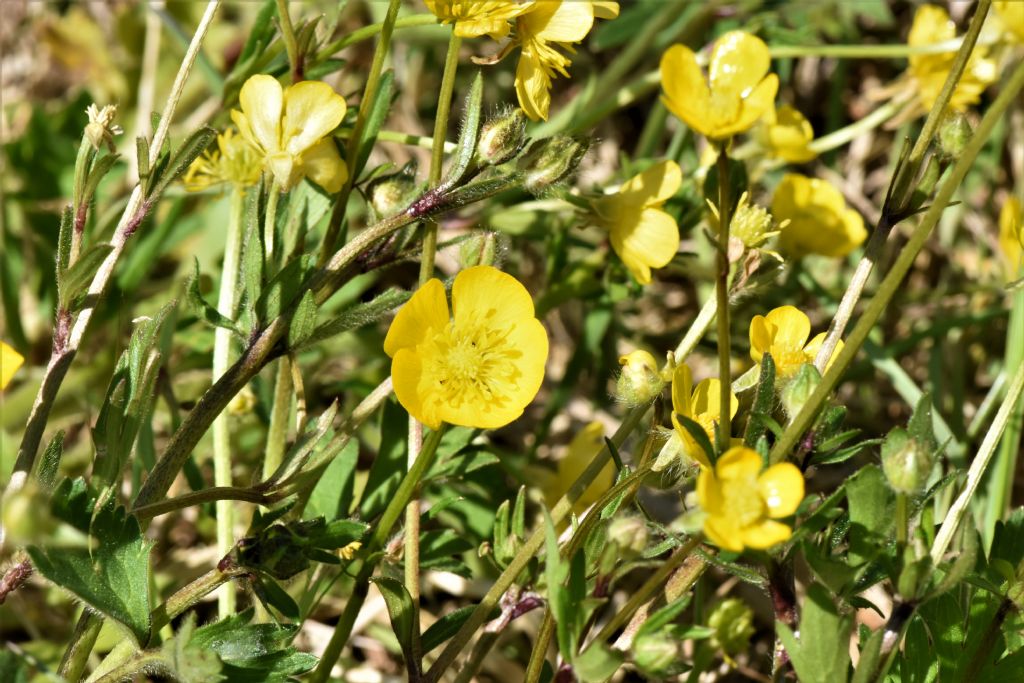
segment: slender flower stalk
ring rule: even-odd
[[[230,211],[226,237],[224,258],[218,305],[219,313],[232,320],[237,300],[237,285],[240,273],[242,238],[242,217],[245,191],[241,186],[234,186],[230,198]],[[213,426],[214,459],[214,486],[232,486],[232,457],[230,445],[230,429],[228,416],[222,413],[215,420]],[[230,551],[234,538],[234,507],[231,501],[223,500],[217,502],[217,539],[218,553],[223,556]],[[230,362],[232,334],[230,330],[218,327],[215,331],[212,376],[214,383],[226,372]],[[218,611],[222,619],[234,613],[236,600],[234,585],[228,582],[218,592]]]
[[[729,313],[729,284],[730,266],[728,254],[731,217],[731,208],[729,194],[729,176],[728,142],[724,142],[720,148],[717,163],[719,199],[718,203],[719,217],[719,230],[717,256],[716,285],[717,319],[717,345],[719,365],[719,380],[722,387],[731,387],[731,355]],[[731,392],[721,390],[717,446],[719,452],[724,452],[729,448],[731,431]]]

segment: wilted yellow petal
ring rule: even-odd
[[[338,193],[348,178],[347,166],[340,155],[333,140],[329,138],[324,138],[302,155],[302,167],[306,176],[329,193]]]

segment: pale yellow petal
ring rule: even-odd
[[[776,328],[773,345],[787,351],[801,351],[807,343],[811,329],[809,318],[800,310],[790,305],[786,305],[772,310],[766,315],[766,320]]]
[[[24,357],[13,348],[4,342],[0,342],[0,390],[4,389],[11,381],[14,375],[24,362]]]
[[[284,96],[280,83],[270,75],[258,74],[249,78],[242,87],[239,96],[240,105],[254,139],[269,155],[281,151],[281,120]],[[235,120],[242,134],[246,136],[246,129],[239,121]]]
[[[755,36],[742,31],[730,31],[716,40],[709,60],[709,79],[711,89],[726,96],[739,99],[748,97],[754,88],[760,84],[768,72],[770,64],[770,53],[765,43]]]
[[[591,0],[593,10],[594,18],[610,20],[618,17],[620,10],[619,3],[613,0]]]
[[[538,58],[531,52],[524,50],[517,65],[515,84],[519,104],[524,113],[532,120],[546,120],[550,105],[550,78],[544,70]]]
[[[653,165],[643,172],[633,177],[623,184],[618,193],[623,200],[631,204],[636,203],[649,206],[663,203],[675,195],[682,183],[682,175],[681,170],[677,163],[671,160],[666,160]]]
[[[662,268],[669,263],[678,251],[680,243],[678,225],[673,217],[660,209],[652,208],[644,208],[636,218],[628,217],[611,227],[610,240],[616,252],[639,283],[647,284],[651,281],[650,268]]]
[[[758,479],[758,488],[767,508],[770,517],[779,518],[794,514],[804,497],[804,479],[799,469],[791,463],[780,463],[770,467],[761,474]]]
[[[299,156],[335,129],[344,118],[347,107],[344,99],[325,83],[318,81],[302,81],[289,87],[284,94],[284,118],[282,124],[282,143],[291,154]]]
[[[742,529],[741,542],[743,546],[753,549],[762,550],[770,548],[789,539],[792,533],[791,528],[783,523],[767,519],[755,525]]]
[[[421,287],[417,291],[399,310],[388,331],[384,344],[384,352],[394,358],[400,349],[417,347],[431,331],[437,332],[445,328],[449,321],[449,313],[443,284],[436,278],[430,280]]]
[[[711,95],[706,81],[692,50],[685,46],[676,44],[670,47],[663,55],[660,62],[660,75],[664,94],[663,101],[668,109],[690,127],[706,136],[712,129]]]
[[[336,193],[340,191],[348,177],[348,173],[346,163],[341,157],[333,140],[328,137],[323,139],[302,155],[302,166],[306,176],[329,193]]]

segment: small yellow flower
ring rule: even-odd
[[[997,0],[993,6],[1006,29],[1016,42],[1020,43],[1024,43],[1024,4],[1018,0]]]
[[[768,48],[759,38],[741,31],[731,31],[720,37],[712,49],[707,80],[703,74],[693,51],[682,45],[673,45],[662,56],[660,67],[662,84],[664,91],[663,101],[669,110],[692,128],[711,140],[723,140],[748,130],[772,107],[778,87],[778,77],[769,73],[770,59]]]
[[[547,499],[552,506],[564,495],[605,446],[603,425],[596,421],[589,424],[575,435],[557,465],[557,473],[545,487]],[[579,516],[592,505],[614,484],[615,474],[614,462],[609,461],[590,485],[573,505],[573,511]]]
[[[1004,204],[1000,212],[999,221],[1000,229],[999,242],[1003,258],[1007,280],[1014,280],[1018,278],[1024,263],[1024,221],[1022,221],[1022,209],[1020,200],[1015,197],[1009,197]]]
[[[799,110],[789,105],[785,105],[775,110],[773,109],[766,113],[759,131],[758,139],[767,152],[769,156],[791,163],[803,163],[815,158],[816,154],[809,146],[813,139],[814,135],[812,126]]]
[[[24,362],[24,357],[19,354],[15,349],[0,340],[0,390],[4,389],[10,382],[14,375]]]
[[[756,315],[751,322],[749,330],[751,358],[760,365],[764,353],[770,353],[776,368],[776,376],[780,379],[787,379],[793,376],[804,363],[812,363],[827,334],[819,333],[808,344],[808,339],[811,330],[810,321],[806,314],[792,306],[787,305],[772,310],[766,316]],[[829,365],[844,345],[841,340],[829,361]]]
[[[92,102],[85,110],[90,122],[85,127],[85,135],[97,152],[101,146],[105,146],[112,154],[116,148],[112,136],[124,134],[121,126],[114,123],[117,112],[117,105],[105,105],[101,108]]]
[[[721,390],[721,382],[715,378],[704,379],[694,388],[692,384],[692,375],[687,365],[681,364],[676,367],[672,380],[672,393],[673,409],[672,420],[675,432],[682,445],[682,453],[703,468],[709,468],[711,465],[702,447],[678,419],[677,414],[698,422],[705,431],[710,441],[714,443],[716,425],[720,422]],[[739,407],[738,398],[730,391],[730,417],[734,417]]]
[[[337,550],[338,554],[343,560],[350,561],[355,557],[357,552],[361,549],[362,545],[361,541],[354,541]]]
[[[510,21],[528,9],[531,3],[514,0],[424,0],[427,8],[444,23],[454,23],[454,31],[457,36],[465,38],[473,38],[488,35],[495,40],[499,40],[507,36],[511,28]]]
[[[645,285],[651,283],[651,269],[665,267],[675,255],[680,245],[679,229],[675,219],[660,207],[677,192],[681,184],[681,170],[674,161],[662,161],[624,183],[616,194],[596,200],[593,204],[598,223],[609,230],[612,247],[637,281]]]
[[[749,202],[749,196],[748,192],[743,192],[738,201],[730,221],[730,237],[739,240],[746,249],[760,248],[769,238],[779,235],[779,229],[773,230],[773,216],[764,208]],[[711,212],[711,219],[712,227],[716,233],[719,229],[719,216],[717,207],[708,200],[708,205]],[[785,224],[778,226],[783,229]]]
[[[325,83],[317,81],[301,81],[284,89],[276,79],[268,75],[254,75],[245,82],[239,96],[241,111],[232,110],[231,117],[243,137],[264,155],[264,162],[283,190],[292,189],[304,175],[330,193],[338,192],[347,179],[348,171],[329,134],[342,122],[346,112],[346,101]]]
[[[263,162],[259,151],[243,137],[236,135],[233,129],[229,128],[217,136],[217,149],[207,150],[191,164],[182,181],[188,191],[200,191],[224,183],[229,183],[238,187],[246,187],[258,182],[262,169]]]
[[[518,418],[540,388],[548,352],[548,339],[545,329],[535,317],[532,299],[526,289],[514,278],[490,266],[476,266],[461,271],[455,279],[452,289],[452,313],[450,317],[443,284],[436,278],[423,285],[398,312],[385,339],[384,350],[391,357],[394,388],[398,400],[411,415],[433,429],[438,429],[442,423],[481,428],[499,428]]]
[[[746,447],[738,446],[731,449],[720,457],[714,469],[702,469],[697,484],[698,499],[705,513],[704,532],[709,540],[724,550],[739,552],[746,548],[767,549],[790,538],[792,529],[786,524],[775,520],[793,515],[804,497],[804,479],[799,469],[791,463],[779,463],[762,471],[762,459],[756,452]]]
[[[931,110],[945,82],[955,58],[955,51],[933,54],[916,54],[909,57],[908,72],[914,83],[921,111]],[[981,94],[998,76],[995,62],[986,58],[986,48],[978,44],[972,54],[965,70],[950,101],[952,108],[961,111],[978,102]],[[956,37],[956,28],[945,9],[934,5],[922,5],[917,9],[908,38],[908,45],[915,47],[950,41]]]
[[[517,40],[521,47],[521,56],[516,70],[515,85],[520,106],[531,120],[546,120],[550,105],[551,80],[558,74],[568,78],[567,68],[572,61],[560,52],[557,47],[573,53],[572,44],[580,42],[592,28],[595,17],[604,19],[613,18],[618,15],[618,4],[614,2],[592,2],[588,0],[538,0],[516,19]]]
[[[839,190],[824,180],[791,173],[785,175],[777,188],[773,197],[771,211],[777,220],[790,222],[781,229],[779,248],[789,256],[800,257],[809,254],[816,254],[832,257],[844,257],[866,240],[867,234],[862,217],[854,210],[847,208],[845,200]]]

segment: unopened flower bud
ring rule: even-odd
[[[806,363],[801,365],[795,376],[783,387],[781,394],[781,400],[788,415],[792,417],[798,414],[811,395],[820,383],[821,375],[812,364]]]
[[[748,648],[750,639],[754,632],[752,611],[745,603],[738,599],[730,598],[718,604],[710,615],[708,624],[715,632],[711,639],[712,645],[719,649],[728,657],[738,654]]]
[[[896,428],[888,434],[882,446],[882,459],[883,471],[892,489],[898,493],[915,495],[923,489],[931,470],[931,454],[926,446],[913,439],[903,428]]]
[[[955,159],[961,156],[973,132],[965,113],[954,111],[947,114],[939,130],[939,145],[942,152],[948,159]]]
[[[255,394],[250,387],[246,386],[235,395],[227,405],[227,410],[228,414],[238,417],[250,414],[254,409],[257,402]]]
[[[87,107],[86,112],[89,118],[89,122],[85,128],[85,135],[95,149],[99,150],[101,146],[106,145],[111,153],[115,150],[113,136],[122,134],[124,129],[113,123],[118,109],[115,105],[106,105],[100,108],[94,103]]]
[[[486,121],[482,127],[477,147],[477,154],[481,163],[489,165],[499,165],[513,159],[522,149],[526,142],[526,118],[521,109],[510,107]]]
[[[492,232],[478,232],[471,235],[460,244],[460,262],[463,269],[479,265],[493,265],[498,249],[499,234]]]
[[[618,559],[631,559],[640,555],[647,548],[648,534],[647,526],[643,519],[636,517],[618,517],[612,521],[608,528],[608,540],[616,547]]]
[[[939,155],[932,154],[927,160],[924,168],[919,177],[916,186],[912,189],[911,197],[908,208],[912,211],[916,211],[921,208],[928,199],[932,196],[941,172],[947,161],[939,159]]]
[[[368,185],[366,193],[370,205],[378,220],[392,216],[407,207],[414,198],[416,188],[415,175],[415,164],[409,163],[399,172],[377,178]]]
[[[616,386],[616,397],[625,404],[629,406],[635,406],[645,404],[662,392],[665,382],[658,369],[657,362],[651,354],[645,351],[637,350],[620,357],[619,362],[623,367]]]
[[[633,644],[633,657],[635,666],[645,675],[654,678],[662,678],[672,674],[673,669],[679,664],[682,654],[679,642],[665,633],[640,634]]]
[[[567,136],[557,136],[537,142],[521,166],[524,173],[524,186],[527,191],[536,194],[541,193],[575,173],[588,148],[588,143],[584,140]]]

